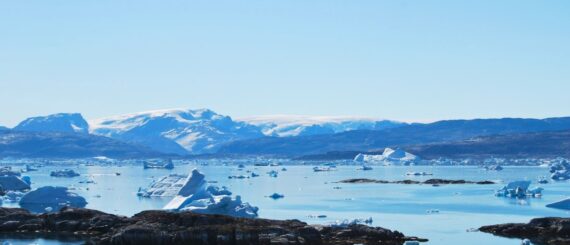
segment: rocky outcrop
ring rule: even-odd
[[[562,218],[549,217],[545,218],[540,218],[532,219],[528,224],[518,223],[513,223],[494,225],[484,226],[479,228],[480,231],[500,236],[511,238],[529,239],[534,245],[555,245],[570,244],[570,218]]]
[[[359,244],[372,244],[399,245],[408,240],[423,240],[413,237],[406,237],[402,233],[378,227],[371,227],[363,225],[352,225],[344,227],[312,226],[297,220],[286,220],[282,221],[262,219],[235,218],[230,216],[197,214],[189,212],[145,211],[135,215],[131,218],[113,215],[93,210],[78,208],[64,208],[59,212],[43,214],[32,214],[23,209],[11,208],[0,208],[0,233],[49,235],[81,237],[89,244],[195,244]]]
[[[355,184],[366,183],[389,184],[428,184],[432,185],[451,184],[482,184],[480,185],[489,184],[495,184],[495,182],[486,180],[484,181],[474,181],[458,180],[436,179],[429,179],[425,181],[408,180],[392,181],[372,179],[358,178],[354,179],[348,179],[339,181],[339,183],[351,183]]]

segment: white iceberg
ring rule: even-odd
[[[225,189],[220,190],[219,188],[208,185],[204,175],[197,170],[195,168],[187,178],[184,185],[177,194],[164,208],[165,210],[185,211],[189,211],[197,213],[210,214],[219,214],[240,217],[253,218],[257,217],[258,208],[250,205],[241,201],[241,197],[237,196],[233,199],[230,192]]]
[[[58,210],[65,206],[78,207],[85,207],[87,203],[85,199],[77,194],[69,191],[67,187],[44,186],[37,189],[29,192],[22,196],[19,203],[21,207],[29,210],[33,212],[41,212],[45,211],[48,206],[54,210]]]
[[[551,178],[555,180],[566,180],[570,179],[570,163],[566,160],[565,159],[554,163],[550,165],[550,168]]]
[[[421,159],[417,156],[399,149],[385,148],[381,155],[375,155],[365,154],[359,153],[354,159],[355,162],[364,163],[376,163],[393,164],[397,164],[410,165],[418,163]]]
[[[514,181],[509,183],[502,188],[496,191],[495,195],[497,196],[515,198],[524,198],[528,196],[533,197],[538,197],[542,195],[543,188],[539,187],[535,188],[529,190],[529,188],[531,181],[522,180],[524,181]]]

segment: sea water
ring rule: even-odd
[[[24,173],[32,178],[32,188],[48,185],[68,186],[88,200],[87,207],[114,214],[130,216],[143,210],[161,209],[171,198],[142,198],[135,195],[139,187],[146,187],[155,179],[172,173],[187,174],[195,167],[206,175],[207,180],[216,182],[217,186],[226,186],[236,195],[241,195],[243,200],[261,208],[259,214],[261,218],[280,219],[297,219],[312,224],[324,224],[347,219],[372,217],[373,225],[399,231],[409,236],[417,236],[431,240],[426,244],[520,244],[519,240],[502,238],[471,230],[485,225],[514,222],[526,222],[535,217],[555,216],[568,217],[568,211],[546,208],[546,204],[563,199],[570,195],[568,182],[556,182],[540,185],[536,181],[539,177],[548,175],[548,169],[537,167],[507,167],[502,171],[489,171],[476,167],[442,166],[376,166],[370,171],[357,170],[357,166],[339,166],[336,171],[314,172],[311,166],[300,165],[265,167],[246,166],[243,170],[233,166],[214,165],[206,166],[190,164],[177,166],[174,170],[156,169],[144,169],[140,166],[75,166],[71,168],[80,173],[81,177],[69,178],[55,178],[49,176],[50,171],[70,167],[66,166],[46,166],[37,171]],[[352,178],[366,178],[388,180],[425,180],[430,178],[461,179],[473,181],[490,180],[501,183],[491,185],[470,184],[433,186],[429,185],[381,184],[344,184],[337,181]],[[513,199],[494,196],[494,191],[511,180],[533,180],[532,186],[541,186],[545,189],[541,198]],[[56,244],[60,242],[47,239],[24,240],[10,239],[13,244]],[[257,172],[261,177],[245,179],[228,179],[234,175],[249,175],[246,170]],[[424,171],[434,174],[430,176],[406,176],[407,171]],[[284,194],[284,198],[276,200],[266,197],[274,193]],[[279,171],[278,178],[270,177],[266,173],[272,170]],[[96,183],[78,183],[83,180],[92,180]],[[3,206],[18,206],[5,202]],[[324,214],[327,218],[313,218]],[[428,210],[439,210],[435,214]]]

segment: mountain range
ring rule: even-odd
[[[25,150],[24,146],[35,148],[47,149],[46,141],[62,155],[65,151],[69,151],[69,155],[78,156],[108,154],[130,156],[137,154],[143,156],[174,155],[183,156],[201,154],[218,155],[264,155],[294,157],[331,152],[369,152],[388,147],[405,147],[415,146],[414,150],[432,156],[438,152],[442,154],[453,145],[460,145],[471,139],[479,137],[479,142],[492,141],[492,135],[511,135],[566,130],[570,130],[570,117],[539,119],[509,118],[496,119],[448,120],[431,123],[408,123],[359,117],[326,117],[304,116],[265,116],[234,119],[207,109],[189,110],[181,109],[142,112],[88,120],[77,113],[63,113],[26,119],[11,130],[3,130],[4,139],[0,154],[6,156],[50,156],[47,151]],[[100,147],[106,151],[89,148],[94,146]],[[26,143],[19,142],[16,138],[26,139]],[[471,146],[483,147],[484,145],[471,144]],[[71,153],[75,149],[82,154]],[[536,135],[537,139],[547,135]],[[51,137],[53,141],[47,141]]]

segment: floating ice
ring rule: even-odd
[[[336,170],[336,167],[334,166],[317,166],[313,168],[314,173],[315,172],[319,172],[334,171]]]
[[[567,160],[563,159],[550,165],[550,168],[551,178],[555,180],[566,180],[570,179],[570,164]]]
[[[538,197],[542,195],[543,188],[539,187],[534,188],[529,190],[529,187],[532,181],[512,181],[502,188],[496,191],[495,195],[497,196],[515,198],[524,198],[528,196],[533,197]]]
[[[354,159],[355,162],[368,163],[378,163],[393,164],[412,165],[417,163],[422,159],[412,154],[399,149],[385,148],[382,154],[380,155],[358,154]]]
[[[272,170],[266,173],[271,177],[278,177],[278,172],[274,170]]]
[[[241,197],[238,195],[233,199],[230,192],[224,188],[220,190],[219,188],[208,185],[203,174],[194,168],[190,176],[187,177],[183,186],[178,193],[164,208],[165,210],[185,211],[189,211],[197,213],[212,214],[220,214],[238,217],[254,218],[257,217],[258,208],[250,205],[241,201]]]
[[[282,194],[276,193],[274,193],[271,195],[267,197],[274,199],[275,200],[279,199],[284,198],[284,195]]]
[[[0,190],[5,192],[6,191],[25,191],[30,189],[30,181],[28,176],[21,177],[13,175],[8,175],[6,176],[0,176]]]
[[[406,175],[411,176],[424,176],[433,175],[432,173],[424,172],[415,172],[409,171],[411,172],[407,172]]]
[[[570,210],[570,198],[569,198],[549,204],[546,205],[546,207],[559,209]]]
[[[65,170],[60,170],[52,171],[50,174],[50,176],[55,177],[75,177],[80,176],[80,174],[71,169],[63,169]]]
[[[85,199],[75,193],[69,191],[68,188],[64,187],[45,186],[29,192],[22,196],[19,203],[21,207],[29,210],[35,212],[41,212],[45,211],[48,206],[54,210],[58,210],[65,206],[80,207],[85,207],[87,203]]]
[[[487,170],[492,171],[502,171],[503,169],[503,167],[501,165],[497,164],[493,165],[483,167]]]
[[[352,225],[361,224],[372,224],[373,222],[372,216],[367,219],[356,219],[350,220],[346,219],[341,221],[338,220],[334,222],[329,224],[332,227],[347,227]]]

